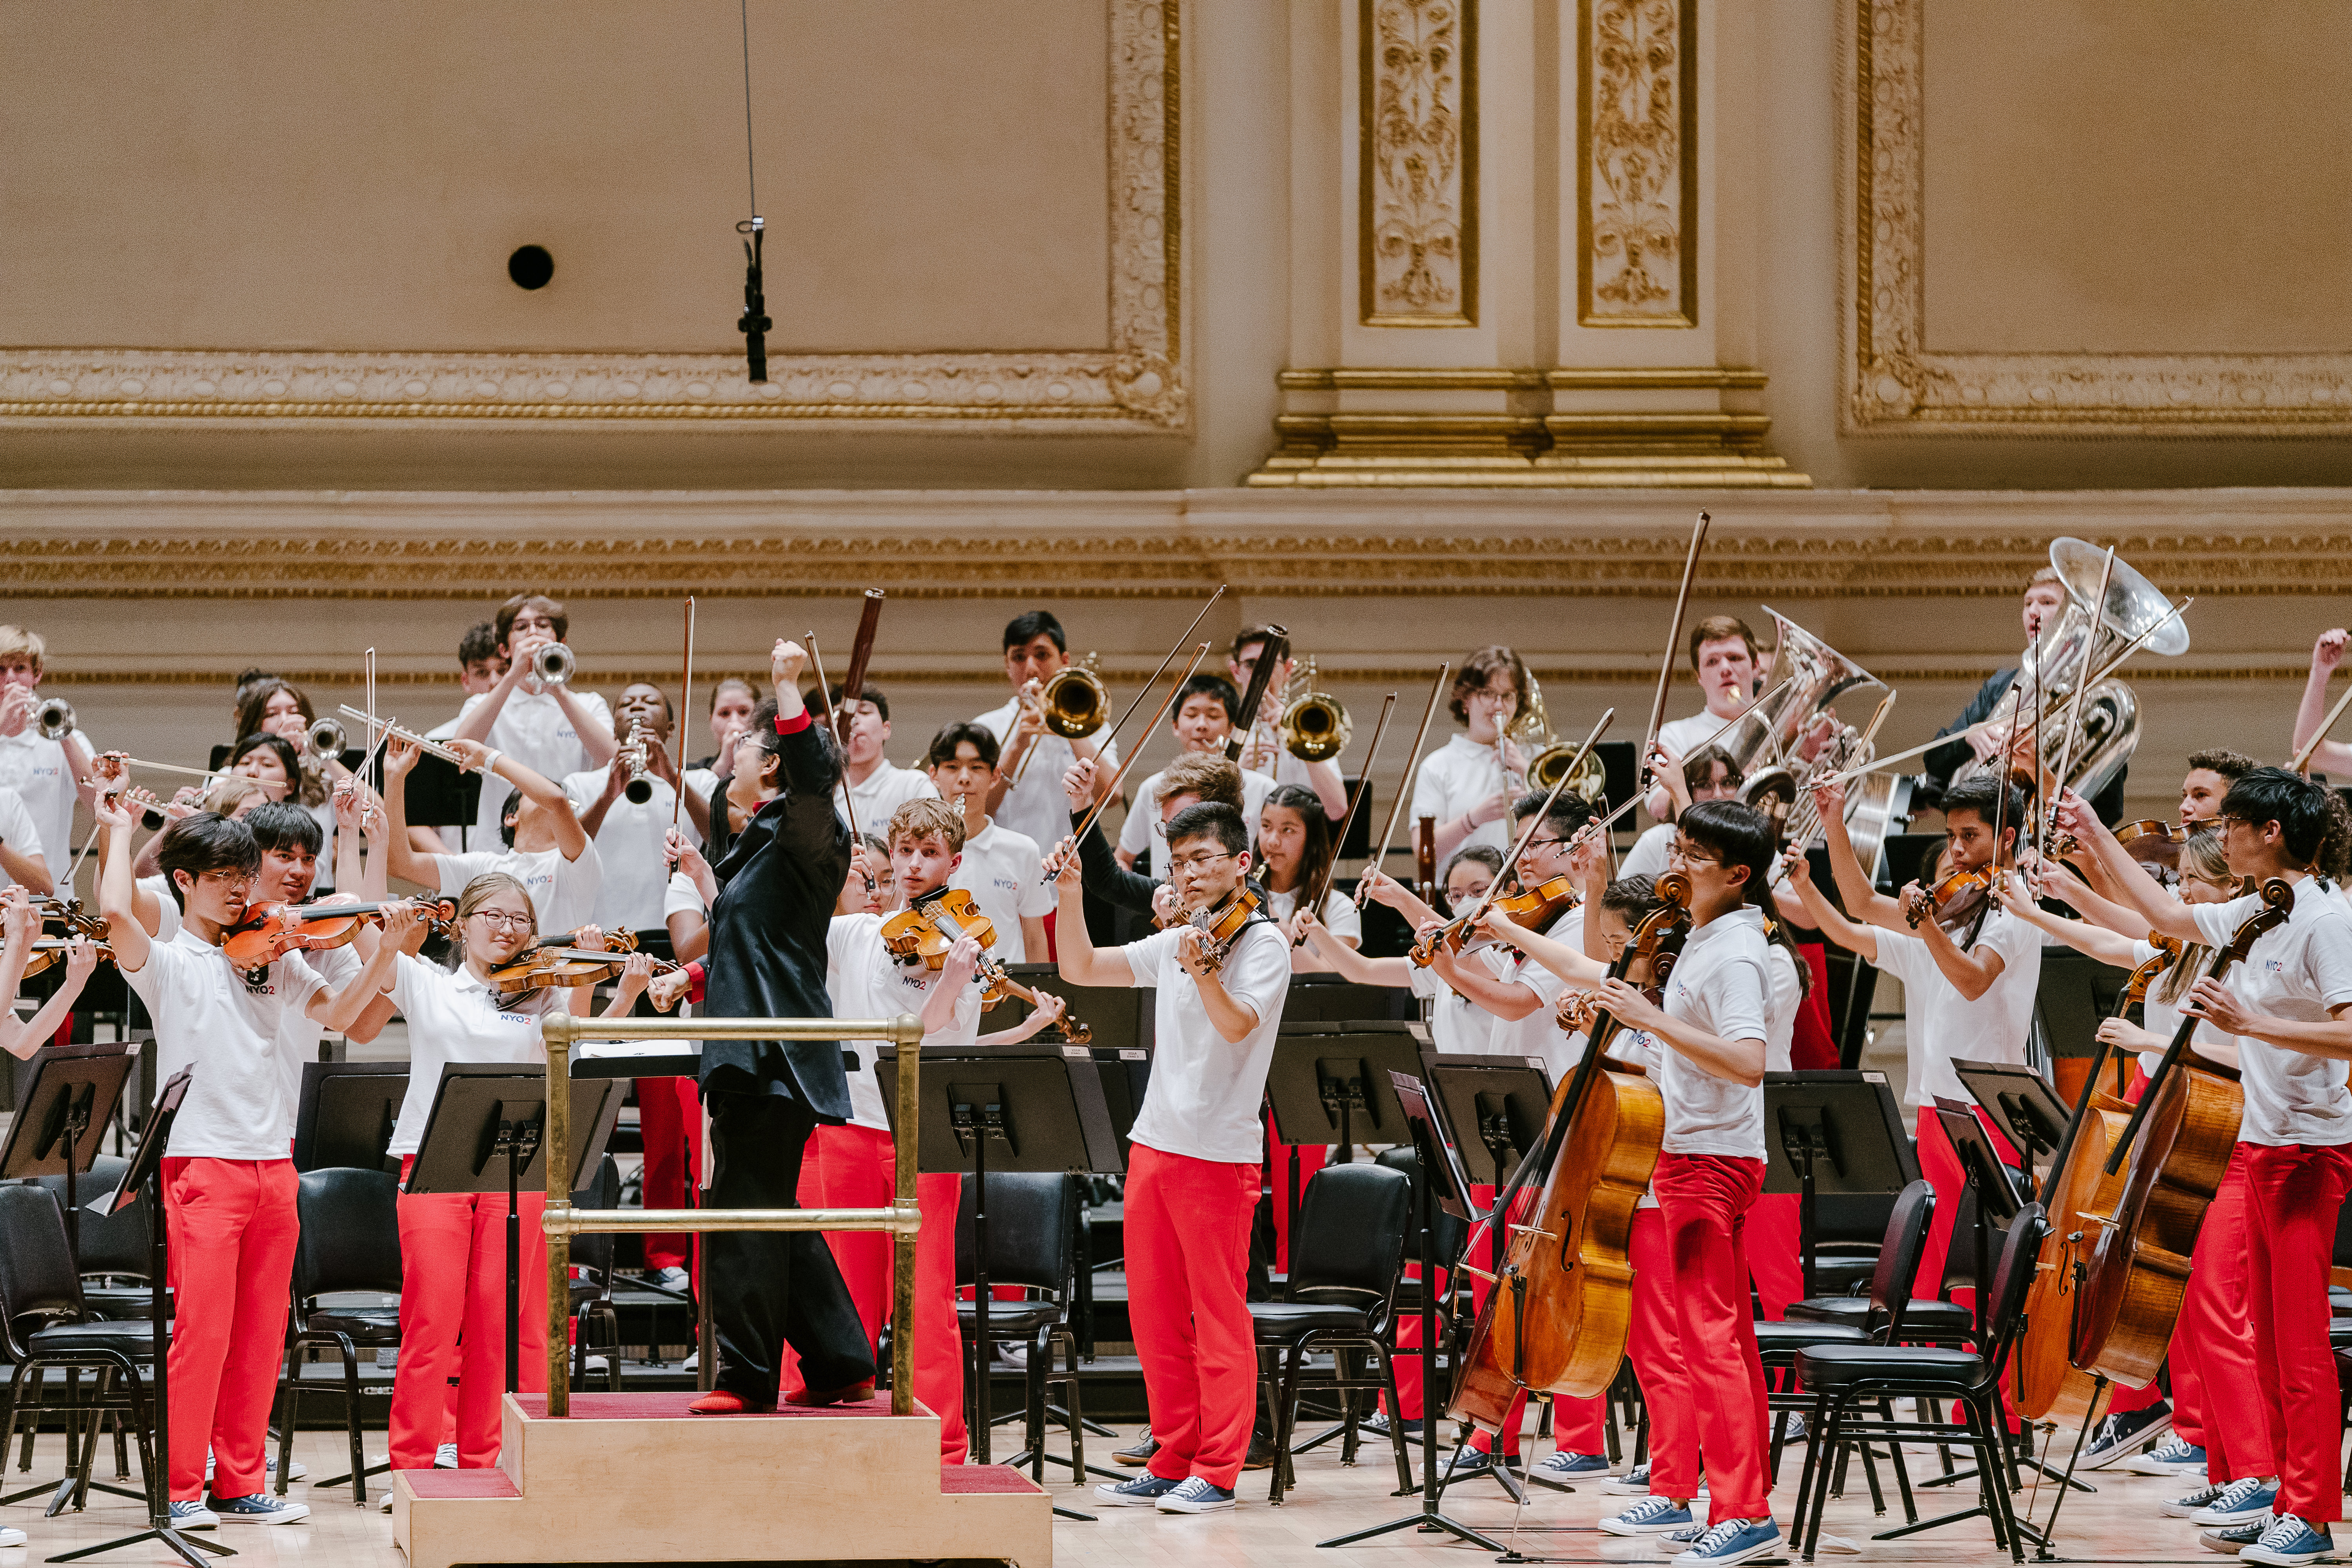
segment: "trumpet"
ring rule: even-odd
[[[456,764],[462,770],[467,765],[462,754],[451,748],[401,726],[394,720],[373,718],[362,710],[345,704],[339,710],[347,718],[373,724],[380,736],[398,738],[415,745],[419,750]]]
[[[318,720],[311,724],[305,736],[303,761],[322,767],[331,763],[339,763],[347,743],[346,732],[341,723],[330,715]]]
[[[544,645],[536,649],[531,656],[531,673],[544,687],[565,686],[577,669],[576,657],[565,643],[556,642]]]
[[[653,792],[652,782],[647,775],[649,763],[647,740],[642,720],[633,721],[628,739],[622,749],[620,761],[627,772],[627,781],[624,787],[625,797],[632,804],[642,805],[650,801]]]
[[[1334,759],[1345,750],[1351,734],[1351,719],[1337,697],[1316,689],[1317,666],[1311,658],[1307,665],[1306,694],[1282,707],[1276,731],[1286,752],[1303,761],[1314,763]]]
[[[55,742],[61,741],[78,727],[75,710],[69,702],[60,698],[51,698],[43,701],[37,710],[35,723],[40,739]]]

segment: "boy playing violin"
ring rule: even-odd
[[[1072,984],[1155,988],[1155,1069],[1130,1134],[1132,1150],[1126,1190],[1126,1228],[1134,1336],[1147,1386],[1150,1429],[1159,1445],[1143,1476],[1095,1489],[1099,1502],[1189,1513],[1227,1509],[1251,1439],[1257,1363],[1244,1284],[1265,1138],[1259,1110],[1290,977],[1290,942],[1273,922],[1252,915],[1222,944],[1192,920],[1130,945],[1097,951],[1085,928],[1076,858],[1065,856],[1059,868],[1059,973]],[[1218,803],[1181,810],[1166,825],[1172,884],[1188,918],[1228,913],[1252,867],[1248,834],[1238,811]]]

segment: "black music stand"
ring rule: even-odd
[[[0,1181],[62,1174],[64,1218],[71,1252],[78,1268],[80,1256],[77,1178],[90,1169],[136,1060],[137,1048],[125,1041],[39,1048],[33,1056],[5,1142],[0,1142]]]
[[[539,1063],[446,1063],[404,1190],[412,1194],[507,1194],[505,1265],[507,1291],[505,1363],[507,1393],[519,1392],[519,1347],[520,1219],[518,1197],[525,1186],[544,1192],[547,1177],[543,1134],[546,1111],[546,1068]],[[618,1079],[587,1079],[571,1082],[572,1165],[564,1190],[577,1192],[603,1157],[620,1109],[623,1090]]]
[[[1322,1548],[1347,1546],[1408,1528],[1444,1532],[1498,1554],[1507,1549],[1484,1534],[1445,1515],[1440,1509],[1442,1489],[1436,1450],[1438,1390],[1435,1378],[1437,1268],[1433,1253],[1437,1206],[1467,1220],[1474,1215],[1468,1180],[1455,1149],[1443,1134],[1439,1120],[1443,1112],[1433,1106],[1421,1080],[1410,1074],[1392,1072],[1387,1081],[1420,1166],[1415,1221],[1419,1231],[1423,1277],[1419,1292],[1422,1331],[1421,1373],[1423,1412],[1422,1436],[1423,1469],[1420,1509],[1401,1518],[1317,1543]],[[1449,1273],[1461,1263],[1457,1257],[1446,1261]]]
[[[406,1093],[410,1074],[406,1062],[305,1062],[303,1070],[294,1145],[294,1164],[298,1173],[325,1168],[357,1168],[397,1173],[399,1162],[386,1153]]]
[[[1433,1088],[1440,1125],[1461,1159],[1470,1183],[1498,1189],[1541,1141],[1548,1121],[1552,1089],[1539,1058],[1448,1056],[1428,1048],[1423,1051],[1424,1081]],[[1505,1226],[1489,1226],[1491,1272],[1500,1275],[1507,1248]]]
[[[1295,1230],[1300,1202],[1297,1145],[1337,1142],[1335,1163],[1350,1163],[1353,1144],[1360,1141],[1392,1143],[1403,1142],[1402,1114],[1389,1075],[1395,1072],[1417,1080],[1428,1031],[1420,1024],[1375,1020],[1347,1023],[1285,1021],[1280,1025],[1265,1090],[1280,1142],[1291,1146],[1287,1222]]]
[[[993,1415],[990,1363],[987,1189],[988,1171],[1120,1174],[1125,1167],[1089,1047],[1025,1045],[922,1054],[920,1060],[918,1169],[925,1173],[971,1173],[973,1201],[974,1321],[972,1462],[989,1464]],[[878,1054],[876,1070],[887,1112],[895,1129],[899,1052],[885,1046]],[[1093,1516],[1056,1507],[1061,1517],[1091,1521]]]
[[[236,1554],[233,1549],[183,1534],[171,1524],[168,1365],[168,1227],[164,1221],[162,1170],[173,1122],[185,1097],[192,1069],[183,1068],[163,1085],[146,1120],[130,1165],[116,1191],[90,1205],[104,1215],[118,1214],[137,1201],[143,1187],[150,1208],[150,1297],[152,1367],[149,1385],[155,1460],[148,1474],[149,1528],[130,1536],[51,1556],[50,1563],[68,1562],[152,1541],[160,1541],[192,1568],[206,1568],[199,1551],[223,1556]]]
[[[1884,1073],[1823,1070],[1765,1074],[1762,1081],[1767,1170],[1763,1193],[1801,1194],[1800,1215],[1805,1296],[1814,1296],[1817,1267],[1817,1198],[1820,1194],[1874,1195],[1895,1194],[1920,1176],[1916,1153]]]
[[[1306,1023],[1354,1023],[1360,1021],[1416,1021],[1420,1016],[1418,1005],[1405,988],[1360,984],[1332,975],[1311,973],[1293,976],[1286,992],[1282,1016],[1285,1025]]]
[[[2031,1029],[2053,1059],[2087,1059],[2097,1052],[2096,1033],[2101,1023],[2116,1012],[2129,971],[2099,962],[2069,947],[2047,942],[2042,949]],[[2112,1053],[2117,1079],[2110,1092],[2121,1099],[2134,1058],[2129,1051]]]
[[[1952,1064],[1960,1081],[2023,1161],[2022,1171],[2030,1185],[2038,1157],[2054,1158],[2072,1112],[2042,1077],[2030,1068],[2012,1064],[1980,1063],[1957,1058]]]

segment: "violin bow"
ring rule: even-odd
[[[1140,751],[1139,745],[1116,770],[1095,804],[1072,835],[1072,855],[1076,854],[1087,831],[1091,829],[1109,801],[1117,793],[1117,787]],[[1173,704],[1176,694],[1198,668],[1209,652],[1211,645],[1205,641],[1199,644],[1194,657],[1182,676],[1174,683],[1147,728],[1147,736]],[[1058,877],[1061,867],[1057,864],[1041,880],[1040,886],[1050,885]]]
[[[1387,723],[1396,702],[1397,693],[1391,692],[1387,694],[1368,748],[1365,762],[1333,847],[1333,853],[1324,870],[1311,904],[1302,904],[1297,907],[1311,910],[1318,921],[1331,888],[1340,853],[1361,808]],[[1304,934],[1293,939],[1293,947],[1304,944]]]
[[[1688,549],[1641,754],[1641,769],[1647,770],[1650,752],[1664,721],[1664,708],[1681,638],[1681,631],[1697,563],[1711,519],[1705,510],[1698,513]],[[1647,792],[1637,790],[1637,795]]]
[[[816,637],[813,629],[806,634],[806,644],[817,681],[817,689],[824,705],[827,728],[838,737],[837,716],[829,686],[826,682]],[[843,749],[845,761],[841,782],[843,809],[852,839],[852,855],[856,857],[862,842],[855,816],[855,808],[846,772],[845,744]]]
[[[2307,777],[2311,759],[2348,705],[2352,705],[2352,689],[2348,689],[2330,709],[2315,732],[2295,752],[2288,770]]]
[[[1384,860],[1392,845],[1393,833],[1412,784],[1436,706],[1445,689],[1452,668],[1449,660],[1440,665],[1395,797],[1382,831],[1380,848],[1359,883],[1356,902],[1359,908],[1363,907],[1372,874],[1384,872]]]
[[[1456,920],[1466,930],[1495,903],[1507,879],[1515,877],[1518,859],[1544,821],[1550,808],[1613,720],[1615,708],[1607,709],[1538,808],[1529,817],[1527,826],[1504,859],[1501,874],[1497,875],[1472,910]]]
[[[1238,713],[1234,717],[1224,750],[1227,760],[1239,763],[1276,668],[1288,658],[1289,642],[1286,627],[1269,624]]]
[[[692,665],[695,641],[696,601],[692,595],[685,599],[684,615],[685,633],[681,700],[678,716],[673,726],[673,736],[678,746],[677,762],[684,763],[686,749],[683,738],[691,710]],[[679,827],[679,814],[684,795],[685,781],[680,769],[679,788],[674,791],[672,831]]]

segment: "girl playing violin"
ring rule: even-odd
[[[1327,971],[1333,966],[1319,953],[1332,946],[1360,947],[1362,921],[1353,901],[1341,893],[1326,890],[1319,909],[1311,912],[1301,908],[1324,883],[1337,848],[1337,828],[1313,790],[1299,784],[1278,785],[1269,794],[1260,814],[1257,846],[1265,870],[1265,910],[1296,942],[1304,940],[1303,921],[1318,921],[1325,935],[1316,946],[1294,946],[1292,962],[1295,972]]]
[[[1360,984],[1406,988],[1431,1004],[1429,1020],[1433,1045],[1443,1054],[1483,1053],[1490,1047],[1494,1018],[1437,978],[1433,968],[1417,965],[1405,956],[1373,958],[1361,955],[1356,944],[1338,939],[1309,911],[1292,917],[1308,949],[1342,979]],[[1440,884],[1449,909],[1465,911],[1486,894],[1500,869],[1501,852],[1490,846],[1476,845],[1457,851],[1445,867]],[[1444,918],[1395,879],[1377,871],[1365,872],[1362,896],[1397,910],[1419,931],[1443,924]],[[1481,962],[1495,950],[1481,944],[1465,958]],[[1401,1321],[1400,1332],[1414,1325]],[[1400,1391],[1408,1382],[1401,1373]]]
[[[432,1468],[454,1397],[459,1468],[488,1468],[499,1462],[506,1343],[504,1196],[402,1192],[396,1203],[403,1263],[402,1342],[389,1418],[390,1463],[396,1469]],[[490,871],[467,881],[457,900],[460,967],[449,973],[414,956],[426,931],[416,909],[399,905],[385,911],[382,940],[357,980],[371,1000],[361,1020],[381,1022],[395,1006],[407,1022],[412,1072],[387,1152],[399,1157],[405,1185],[446,1064],[544,1061],[539,1020],[560,1008],[584,1015],[592,1003],[588,986],[508,993],[490,976],[534,942],[539,924],[528,889],[511,875]],[[526,1190],[520,1195],[523,1243],[518,1267],[524,1289],[516,1331],[522,1389],[530,1393],[546,1388],[546,1242],[539,1223],[545,1195]],[[627,1015],[648,981],[652,961],[637,952],[625,961],[607,1016]],[[602,947],[603,934],[593,927],[577,933],[582,946]]]
[[[29,1020],[20,1022],[12,1009],[0,1010],[0,1048],[21,1059],[28,1059],[58,1032],[102,952],[102,945],[85,937],[75,936],[65,950],[65,980]],[[42,917],[21,885],[0,888],[0,930],[5,930],[5,947],[0,947],[0,982],[14,998],[42,933]]]

